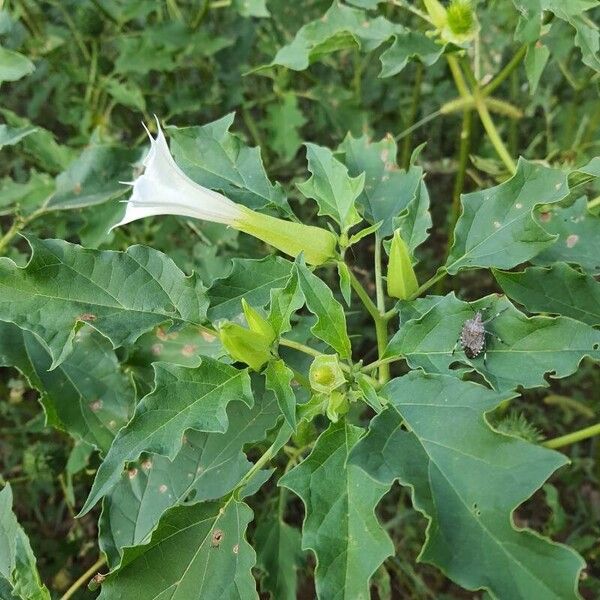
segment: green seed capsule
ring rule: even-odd
[[[309,379],[312,389],[316,392],[322,394],[329,394],[347,382],[340,365],[337,355],[322,355],[315,358],[309,369]]]

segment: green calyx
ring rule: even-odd
[[[245,318],[250,330],[265,337],[269,341],[269,345],[275,341],[276,337],[275,331],[271,325],[264,316],[246,302],[245,298],[242,298],[242,306]]]
[[[325,394],[329,394],[346,383],[345,377],[340,365],[339,360],[337,355],[320,355],[314,359],[309,370],[309,380],[311,387],[316,393]]]
[[[399,230],[396,230],[390,248],[390,254],[388,266],[387,279],[388,294],[392,297],[405,300],[411,297],[418,290],[418,282],[412,264],[411,256],[408,246],[402,238]]]
[[[253,370],[258,371],[271,359],[271,348],[272,340],[262,334],[243,327],[235,323],[227,322],[220,326],[218,331],[220,339],[225,349],[232,359],[242,362],[250,366]]]
[[[303,253],[307,263],[314,265],[321,265],[335,258],[336,256],[337,237],[330,231],[317,227],[289,221],[256,212],[245,207],[240,207],[244,216],[233,224],[236,229],[249,234],[273,246],[286,254],[295,257]]]

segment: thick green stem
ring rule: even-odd
[[[490,82],[483,87],[481,91],[483,96],[487,96],[493,93],[517,67],[521,62],[525,56],[527,51],[527,45],[522,45],[512,58]]]
[[[349,268],[351,285],[363,303],[363,304],[373,319],[375,325],[378,354],[378,358],[381,359],[387,346],[388,337],[387,332],[387,327],[388,319],[372,300],[360,282]],[[389,367],[384,363],[379,372],[379,381],[381,385],[389,380]]]
[[[463,191],[466,171],[469,157],[471,136],[472,115],[471,110],[465,110],[463,114],[463,118],[460,136],[459,159],[459,164],[456,176],[453,192],[453,200],[451,217],[449,225],[448,245],[448,249],[451,247],[453,239],[453,230],[460,213],[460,197]]]
[[[546,441],[543,444],[545,447],[555,449],[581,441],[595,436],[600,434],[600,423],[595,425],[579,430],[563,436]]]
[[[512,175],[516,172],[516,166],[501,138],[497,130],[479,89],[475,89],[473,93],[477,110],[481,121],[485,129],[489,139],[500,158]]]
[[[464,98],[473,97],[475,107],[478,113],[489,139],[498,155],[509,171],[514,174],[516,167],[502,140],[499,135],[488,109],[484,96],[469,66],[465,64],[466,73],[473,90],[470,91],[457,57],[449,53],[447,60],[459,94]]]
[[[419,287],[416,291],[408,300],[413,300],[417,298],[434,285],[439,281],[445,277],[448,273],[445,267],[440,267],[436,273],[429,279]]]

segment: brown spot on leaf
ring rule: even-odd
[[[545,223],[549,222],[552,218],[552,213],[549,211],[545,211],[540,213],[539,217],[540,221]]]
[[[210,343],[216,340],[216,336],[209,333],[205,331],[200,331],[201,335],[205,342]]]
[[[224,535],[223,531],[219,529],[215,529],[212,534],[211,539],[211,543],[212,547],[219,547]]]
[[[137,476],[138,470],[137,468],[132,468],[128,470],[128,476],[130,480],[134,479]]]
[[[73,193],[78,195],[79,194],[81,193],[82,189],[81,183],[77,182],[73,188]]]
[[[97,399],[97,400],[92,401],[89,405],[90,410],[95,413],[99,412],[102,408],[103,407],[103,403],[101,399]]]
[[[185,344],[182,348],[180,353],[184,356],[188,357],[192,356],[196,353],[197,347],[196,345],[192,344]]]
[[[158,343],[151,345],[151,351],[153,355],[160,355],[163,349],[163,345],[159,343]]]
[[[572,248],[577,244],[579,240],[579,236],[575,234],[570,234],[566,239],[566,245],[568,248]]]
[[[78,320],[86,322],[92,322],[96,320],[97,316],[92,313],[83,313],[79,315]]]

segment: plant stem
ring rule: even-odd
[[[449,226],[448,245],[448,252],[453,242],[453,231],[460,213],[460,197],[463,191],[466,171],[469,156],[471,137],[472,114],[470,109],[466,109],[463,114],[463,118],[460,136],[459,161],[459,165],[456,176],[453,192],[453,200],[451,218]]]
[[[481,89],[482,96],[487,96],[494,92],[515,69],[521,62],[525,56],[527,51],[527,46],[525,45],[520,47],[512,58],[490,82]]]
[[[79,589],[87,583],[106,562],[106,557],[101,557],[88,569],[72,584],[61,598],[61,600],[67,600],[71,598]]]
[[[413,89],[413,93],[411,107],[408,119],[411,128],[414,123],[420,103],[421,93],[421,88],[423,76],[423,63],[417,62]],[[411,129],[404,139],[401,161],[401,166],[407,171],[410,165],[412,141],[412,131]]]
[[[371,299],[362,285],[350,269],[349,269],[351,285],[363,303],[365,307],[373,319],[375,326],[378,354],[378,358],[382,357],[387,346],[388,337],[387,332],[387,324],[388,322],[387,313],[381,311]],[[382,384],[389,380],[390,373],[387,364],[382,364],[379,373],[379,383]]]
[[[405,357],[402,355],[397,356],[389,357],[383,359],[377,360],[361,368],[361,372],[367,373],[379,368],[383,365],[388,365],[391,363],[399,361]]]
[[[600,434],[600,423],[589,427],[543,442],[544,447],[555,449],[581,441]]]
[[[320,356],[322,353],[308,346],[292,340],[281,338],[279,341],[280,345],[295,349],[306,354],[316,357]]]
[[[500,158],[512,175],[516,172],[516,167],[514,162],[500,137],[479,89],[477,87],[473,93],[475,101],[475,105],[482,123],[485,129],[489,139]]]
[[[376,298],[377,302],[378,316],[375,322],[379,359],[383,356],[387,347],[388,339],[388,333],[387,320],[382,316],[386,313],[384,290],[383,292],[382,263],[381,251],[382,245],[380,237],[377,233],[375,239],[374,265],[375,269]],[[380,364],[379,373],[379,381],[382,385],[390,379],[390,372],[388,363]]]
[[[590,211],[594,209],[599,206],[600,206],[600,196],[597,197],[589,201],[587,205],[587,210]]]
[[[380,236],[376,233],[375,240],[374,263],[375,273],[376,295],[377,308],[380,316],[386,312],[385,303],[385,298],[383,289],[381,248],[382,246]]]
[[[470,91],[464,77],[463,72],[457,58],[453,54],[448,54],[447,60],[458,91],[462,98],[466,98],[472,95],[477,112],[489,138],[496,152],[509,171],[513,174],[517,170],[512,159],[500,137],[490,114],[483,94],[468,64],[465,65],[467,76],[473,88],[472,94]]]
[[[26,227],[30,223],[46,212],[46,208],[42,207],[32,213],[28,217],[22,218],[16,217],[8,230],[0,239],[0,256],[2,254],[8,245],[16,235]]]
[[[418,288],[415,293],[408,298],[409,301],[417,298],[424,292],[430,288],[447,275],[448,273],[445,267],[440,267],[435,274]]]
[[[358,279],[354,274],[351,269],[348,269],[351,285],[359,297],[365,307],[373,319],[376,320],[380,317],[379,312],[377,307],[368,294]]]

